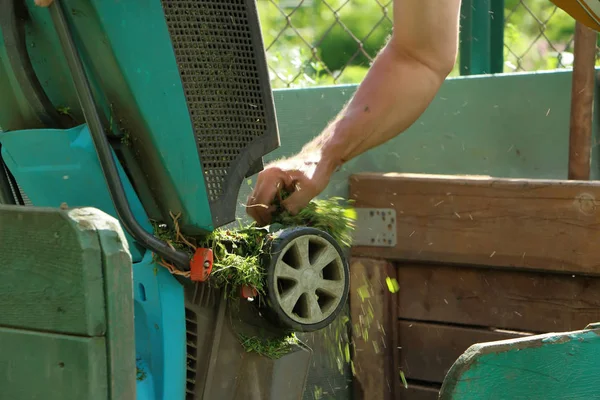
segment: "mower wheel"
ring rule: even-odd
[[[324,328],[336,319],[347,301],[349,288],[349,265],[339,244],[327,233],[313,228],[299,227],[281,231],[272,244],[267,269],[267,299],[273,321],[285,329],[301,332],[311,332]]]

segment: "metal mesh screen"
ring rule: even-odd
[[[215,203],[227,195],[227,180],[238,159],[251,142],[269,133],[276,140],[274,125],[269,119],[268,76],[259,63],[264,56],[258,23],[253,1],[239,0],[218,1],[164,0],[162,2],[175,53],[192,122],[198,145],[210,202]]]

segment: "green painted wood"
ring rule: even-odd
[[[459,71],[461,75],[489,74],[491,70],[491,0],[463,0],[461,7],[461,25],[459,45],[460,49],[459,58]]]
[[[86,338],[57,334],[0,328],[0,399],[16,400],[108,400],[105,341],[102,337]]]
[[[507,400],[561,400],[590,399],[599,397],[598,385],[600,381],[600,329],[550,334],[473,345],[457,360],[447,375],[440,393],[440,400],[484,400],[488,399]]]
[[[91,223],[96,231],[99,239],[102,253],[102,266],[106,303],[107,333],[106,331],[107,345],[108,382],[110,395],[110,399],[134,399],[136,391],[136,376],[135,353],[133,289],[132,268],[132,259],[128,249],[128,243],[118,220],[94,208],[84,208],[71,211],[70,216],[81,225]]]
[[[11,206],[0,206],[0,300],[0,326],[48,331],[86,336],[103,336],[106,331],[105,301],[99,240],[94,225],[84,219],[77,221],[71,217],[69,211]]]
[[[491,0],[490,11],[490,30],[491,28],[490,36],[490,63],[491,73],[502,73],[504,69],[504,38],[505,18],[504,14],[505,0]]]

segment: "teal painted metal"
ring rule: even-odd
[[[145,159],[144,168],[164,215],[168,216],[169,211],[182,214],[182,227],[189,233],[203,233],[214,230],[203,173],[180,77],[160,1],[150,2],[141,7],[137,3],[75,0],[67,0],[68,18],[76,33],[76,43],[81,52],[95,91],[95,96],[103,111],[106,125],[111,127],[111,131],[128,134],[138,154]],[[46,92],[55,105],[67,106],[76,116],[82,114],[63,59],[54,55],[61,52],[46,8],[30,7],[31,23],[27,32],[28,47],[36,73]],[[0,110],[0,126],[3,117]]]
[[[503,45],[504,23],[503,13],[504,9],[503,0],[463,0],[461,8],[460,55],[460,66],[459,70],[461,75],[470,75],[496,73],[503,71]]]
[[[35,206],[58,208],[64,202],[70,207],[92,207],[97,208],[114,217],[118,217],[111,200],[87,125],[83,125],[69,130],[31,130],[0,133],[3,160],[27,196]],[[152,232],[152,227],[144,210],[127,176],[117,162],[124,189],[128,197],[130,206],[139,223],[148,232]],[[126,234],[133,262],[141,261],[145,250],[136,244],[130,235]]]
[[[137,400],[161,400],[184,399],[186,386],[186,326],[184,296],[184,290],[180,283],[164,268],[153,263],[152,254],[147,252],[142,262],[133,265],[136,360],[138,369]]]
[[[600,373],[600,329],[595,329],[556,334],[555,333],[523,338],[473,345],[457,360],[448,373],[440,392],[440,400],[480,400],[484,399],[513,400],[543,400],[590,399],[599,397]]]

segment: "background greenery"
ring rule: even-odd
[[[384,44],[392,29],[392,2],[388,0],[257,0],[273,88],[321,86],[326,85],[359,83],[365,75],[371,61]],[[531,71],[571,67],[574,29],[574,19],[547,0],[505,0],[504,16],[505,20],[504,72]],[[452,75],[459,75],[456,66]]]

